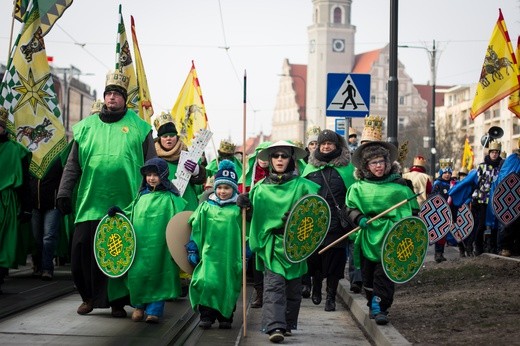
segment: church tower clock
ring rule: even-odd
[[[351,10],[352,0],[312,0],[313,8],[312,24],[308,28],[308,38],[309,42],[307,74],[307,96],[306,109],[307,119],[306,123],[308,127],[315,125],[325,128],[334,129],[334,118],[325,116],[327,85],[327,73],[350,73],[354,65],[354,41],[356,29],[351,23]]]

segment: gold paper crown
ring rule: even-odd
[[[357,136],[357,132],[356,129],[352,128],[354,127],[349,127],[349,131],[348,133],[349,137],[352,136]]]
[[[100,113],[104,103],[103,102],[102,100],[96,100],[92,105],[90,112],[90,115]]]
[[[426,167],[426,159],[424,157],[420,156],[415,156],[413,162],[413,166],[417,166]]]
[[[447,168],[451,168],[453,163],[451,159],[440,159],[439,162],[440,170],[441,168],[443,170]]]
[[[496,140],[492,140],[489,144],[488,151],[495,150],[501,151],[501,142],[500,142]]]
[[[0,106],[0,125],[4,127],[6,126],[8,118],[8,113],[7,109],[2,106]]]
[[[109,72],[106,76],[106,82],[105,87],[111,85],[119,86],[125,90],[128,90],[129,83],[130,81],[130,77],[118,70],[117,70],[113,72]]]
[[[235,145],[229,141],[223,140],[220,143],[220,145],[218,150],[220,153],[227,154],[231,154],[231,155],[235,153]]]
[[[318,126],[314,125],[309,128],[306,133],[307,140],[307,144],[311,143],[309,142],[317,141],[318,136],[321,131],[321,128]]]
[[[291,142],[298,147],[304,149],[304,145],[303,142],[302,142],[299,140],[292,140]]]
[[[168,123],[174,123],[173,120],[172,115],[168,112],[163,112],[155,118],[154,123],[155,130],[158,131],[160,127]]]
[[[382,135],[383,117],[373,115],[369,115],[365,117],[364,123],[364,127],[361,138],[361,142],[382,141]]]

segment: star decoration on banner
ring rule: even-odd
[[[48,79],[50,78],[50,74],[45,75],[40,79],[35,82],[32,70],[33,69],[29,69],[28,77],[26,80],[23,75],[18,74],[22,85],[14,87],[12,88],[22,95],[17,104],[13,112],[15,112],[21,108],[27,103],[30,103],[34,113],[36,113],[36,108],[38,104],[42,105],[45,108],[50,111],[50,110],[44,98],[46,97],[50,97],[51,95],[45,91],[43,89],[46,84]]]

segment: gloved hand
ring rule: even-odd
[[[108,209],[107,213],[109,217],[113,217],[118,213],[124,214],[124,212],[117,206],[113,206]]]
[[[61,197],[56,200],[58,210],[60,211],[62,215],[67,215],[72,213],[72,203],[70,198],[68,197]]]
[[[195,162],[191,160],[188,159],[184,164],[185,169],[192,175],[196,175],[195,176],[199,174],[199,165]]]
[[[366,229],[368,224],[367,223],[368,219],[367,218],[363,216],[359,221],[359,222],[358,226],[362,229]]]
[[[247,193],[243,193],[238,195],[236,203],[240,208],[250,208],[252,205]]]
[[[190,240],[185,246],[186,249],[188,253],[188,261],[194,268],[200,261],[199,252],[198,248],[196,244],[193,240]]]
[[[31,221],[32,217],[32,212],[28,211],[21,211],[18,215],[18,219],[19,219],[21,223],[26,223]]]

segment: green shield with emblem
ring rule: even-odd
[[[286,256],[289,261],[295,263],[301,262],[307,258],[320,246],[324,239],[330,224],[330,209],[328,204],[324,198],[318,195],[312,194],[303,197],[293,206],[286,223],[284,235],[284,247]]]
[[[94,241],[94,252],[96,261],[101,271],[109,277],[116,278],[125,274],[131,266],[135,256],[136,246],[136,239],[134,230],[132,225],[128,218],[121,213],[117,213],[112,217],[107,215],[102,218],[96,230]]]
[[[382,247],[382,264],[385,273],[390,280],[396,283],[405,283],[414,277],[422,266],[424,262],[429,243],[427,227],[423,221],[417,217],[407,217],[394,224],[390,231],[386,235]]]

